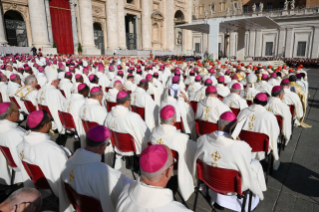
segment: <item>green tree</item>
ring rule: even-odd
[[[57,50],[57,52],[59,52],[58,49],[56,42],[54,40],[53,44],[53,48],[56,48]]]
[[[82,53],[83,52],[81,43],[79,43],[78,46],[78,52],[80,53],[81,52]]]

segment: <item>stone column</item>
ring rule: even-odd
[[[108,42],[108,48],[107,54],[112,55],[113,55],[113,53],[114,49],[118,49],[118,31],[117,12],[117,5],[116,0],[107,0],[106,6],[107,22],[107,30],[108,36],[107,34]]]
[[[193,47],[192,49],[193,45],[192,32],[191,30],[186,30],[187,35],[187,39],[186,50],[188,54],[192,54],[193,52]],[[192,7],[193,0],[188,0],[187,15],[188,23],[191,23],[192,21],[192,13],[193,5]]]
[[[311,58],[313,59],[318,58],[319,46],[319,29],[318,27],[314,27],[313,30],[314,31],[313,34],[313,42],[312,47]]]
[[[6,39],[5,32],[6,34],[3,20],[2,8],[1,10],[1,3],[0,6],[0,45],[5,44],[7,44],[8,43]]]
[[[256,33],[256,35],[255,42],[256,40],[255,45],[255,57],[261,57],[261,49],[262,43],[261,30],[257,30]]]
[[[278,47],[277,52],[278,50],[277,56],[281,57],[282,55],[283,57],[284,49],[285,41],[286,33],[285,29],[279,29],[279,34]]]
[[[175,26],[174,19],[174,0],[166,0],[166,15],[167,31],[167,35],[166,33],[167,39],[167,47],[169,51],[174,51],[175,43],[175,36],[174,31],[175,33],[174,26]]]
[[[71,12],[72,24],[73,43],[74,43],[74,54],[78,55],[78,40],[77,25],[76,20],[75,7],[76,3],[72,1],[68,2],[70,3]]]
[[[150,0],[142,0],[142,33],[143,31],[142,46],[143,50],[151,50],[151,17],[150,10],[151,12],[150,5],[151,5]],[[169,6],[173,7],[172,5]]]
[[[250,30],[249,33],[249,47],[248,51],[249,50],[248,54],[250,54],[247,56],[254,57],[254,53],[255,39],[255,30]]]
[[[238,29],[238,36],[237,47],[236,60],[244,60],[245,54],[245,29]]]
[[[91,0],[80,0],[79,3],[80,16],[81,24],[82,44],[83,54],[86,55],[101,55],[101,50],[100,50],[95,47],[94,38],[93,26],[92,9],[92,5]]]
[[[230,57],[235,56],[235,51],[236,39],[235,41],[236,37],[235,32],[230,32],[229,41],[229,54],[228,56]]]
[[[210,33],[208,35],[208,42],[209,44],[208,49],[208,53],[212,58],[214,60],[218,59],[218,54],[219,54],[218,50],[219,36],[219,25],[221,21],[221,18],[217,18],[215,19],[209,19],[207,20],[207,24],[209,24]]]
[[[118,4],[117,5],[117,15],[118,33],[118,42],[119,48],[123,49],[127,49],[126,42],[126,38],[125,21],[125,17],[126,15],[124,11],[124,0],[117,0]]]
[[[46,11],[47,23],[49,38],[49,43],[50,41],[51,46],[53,46],[53,34],[52,30],[51,17],[50,13],[49,0],[45,0],[45,7]]]
[[[284,54],[285,58],[291,58],[293,53],[293,39],[294,41],[293,36],[293,28],[289,28],[291,29],[287,29],[287,34],[286,43],[285,52]]]
[[[134,23],[135,27],[136,41],[136,49],[139,50],[140,48],[140,39],[139,24],[139,19],[141,19],[137,16],[134,17],[135,21]]]

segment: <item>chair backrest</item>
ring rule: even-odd
[[[225,100],[224,99],[224,97],[220,95],[218,95],[217,98],[221,101]]]
[[[32,179],[33,182],[36,188],[41,189],[50,189],[51,191],[51,188],[45,176],[39,166],[32,164],[31,164],[27,162],[22,160],[22,162],[25,168]]]
[[[63,96],[66,98],[65,92],[62,90],[60,90]]]
[[[31,113],[37,110],[37,109],[33,104],[31,101],[25,100],[24,99],[24,103],[26,107],[26,109],[27,109],[29,113]]]
[[[295,106],[293,105],[287,105],[289,106],[292,117],[294,117],[295,113]]]
[[[17,105],[18,109],[22,109],[21,108],[16,99],[14,98],[16,97],[9,97],[10,101],[15,103]]]
[[[106,101],[107,108],[108,112],[110,112],[112,108],[116,106],[118,104],[115,102],[110,102]]]
[[[111,130],[111,139],[112,145],[116,147],[119,151],[124,152],[136,152],[135,142],[133,137],[129,134],[125,133],[121,133],[117,132]]]
[[[201,120],[195,120],[196,129],[196,133],[199,135],[209,134],[217,130],[218,130],[218,125],[216,123],[208,122]]]
[[[132,106],[134,105],[131,106],[134,112],[140,115],[140,116],[144,121],[145,119],[145,108],[140,107],[136,106]]]
[[[182,117],[180,117],[180,122],[175,122],[174,126],[175,126],[177,130],[182,130],[180,131],[184,132],[184,127]]]
[[[70,202],[78,212],[92,212],[90,211],[99,212],[103,212],[102,207],[100,201],[92,197],[91,197],[84,195],[78,194],[69,184],[65,183],[64,184],[65,188],[68,198]]]
[[[282,130],[283,122],[283,118],[281,116],[277,115],[274,116],[276,117],[280,130]]]
[[[268,153],[269,147],[269,138],[266,134],[254,132],[243,130],[242,129],[239,135],[240,139],[248,143],[252,149],[252,152],[263,152],[261,151]]]
[[[194,113],[196,117],[197,108],[198,102],[194,101],[191,101],[190,104],[194,112]]]
[[[111,87],[105,87],[105,92],[108,93],[108,92],[110,88]]]
[[[58,112],[59,116],[62,124],[64,128],[68,129],[69,130],[73,131],[77,128],[76,127],[73,117],[70,113],[59,111]]]
[[[253,104],[253,101],[249,100],[245,100],[247,101],[247,105],[250,106]]]
[[[231,109],[233,113],[237,116],[239,114],[240,110],[239,108],[232,108],[231,106],[230,110]]]
[[[44,110],[45,111],[52,117],[52,115],[48,107],[48,106],[43,105],[39,104],[38,105],[40,110]]]
[[[243,194],[241,190],[241,175],[238,171],[230,169],[226,169],[222,168],[214,167],[203,162],[199,159],[196,162],[197,171],[197,175],[198,179],[202,181],[211,189],[217,193],[221,194],[232,193],[234,192],[240,195],[244,195]]]
[[[41,88],[42,87],[38,84],[36,87],[37,90],[40,90]]]
[[[17,166],[14,161],[9,148],[4,146],[0,146],[0,149],[2,153],[6,159],[8,164],[11,168],[17,168]]]
[[[88,131],[88,130],[94,126],[99,125],[99,124],[95,122],[85,121],[87,120],[82,120],[82,123],[86,134]]]

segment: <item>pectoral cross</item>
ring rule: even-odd
[[[215,153],[211,154],[212,157],[214,161],[211,165],[211,166],[216,167],[218,167],[218,164],[216,162],[222,158],[218,152],[217,150]]]
[[[249,129],[247,130],[252,131],[253,130],[254,124],[255,119],[256,121],[256,117],[257,116],[253,115],[249,117],[250,121],[248,124],[249,125]]]
[[[20,153],[21,160],[25,159],[24,158],[24,151],[23,149]]]
[[[69,182],[71,183],[74,178],[75,180],[74,174],[74,170],[72,170],[69,175]]]
[[[40,104],[42,104],[42,101],[45,100],[42,96],[43,96],[44,92],[42,91],[40,95],[39,101],[40,99]]]
[[[163,140],[161,139],[160,139],[155,143],[160,144],[164,144]]]

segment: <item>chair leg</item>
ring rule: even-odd
[[[195,212],[196,210],[197,202],[199,191],[200,184],[200,180],[198,180],[198,184],[195,192],[195,197],[193,211]]]
[[[252,196],[253,194],[251,190],[249,193],[250,194],[249,199],[249,205],[248,212],[251,212],[252,198]]]
[[[112,167],[114,170],[115,166],[116,158],[116,153],[114,149],[113,158],[113,162]]]
[[[136,178],[134,174],[133,170],[131,170],[133,177],[134,180],[136,180]]]
[[[268,157],[267,171],[266,174],[266,185],[268,182],[268,178],[270,170],[271,156],[271,151],[267,157]]]
[[[245,212],[245,208],[247,199],[247,195],[249,191],[248,189],[244,194],[243,205],[242,206],[242,210],[240,211]]]
[[[272,154],[271,155],[270,161],[271,161],[269,165],[270,166],[270,170],[269,174],[272,175],[273,174],[273,170],[274,158]],[[272,152],[271,151],[271,153],[272,153]]]
[[[177,188],[177,193],[181,199],[183,204],[188,208],[189,208],[186,202],[183,198],[181,194],[178,190]]]
[[[14,185],[15,175],[15,171],[12,167],[11,181],[11,186]]]

